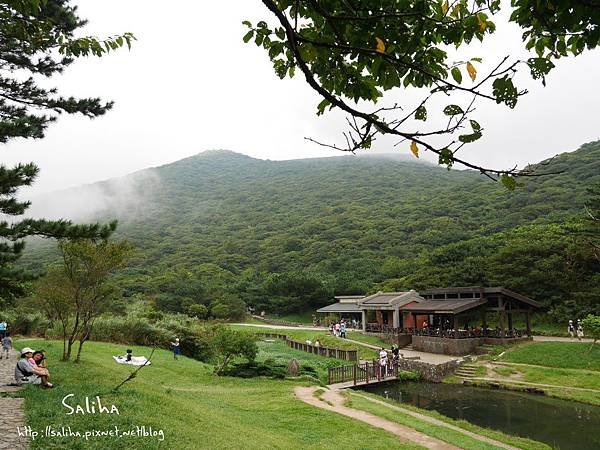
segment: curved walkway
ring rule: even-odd
[[[318,387],[297,387],[294,394],[303,401],[314,406],[344,415],[383,429],[396,435],[403,441],[416,443],[430,449],[454,449],[458,448],[453,445],[432,437],[401,424],[393,422],[368,412],[345,406],[345,400],[338,389],[331,389],[324,392],[321,399],[313,396]],[[389,404],[389,403],[356,393],[352,394],[379,405],[409,416],[424,422],[458,432],[478,441],[508,450],[519,450],[518,448],[485,436],[480,435],[424,414]]]
[[[28,442],[27,438],[19,437],[17,427],[22,429],[26,424],[23,406],[23,398],[16,398],[6,397],[7,394],[19,391],[18,387],[8,385],[14,382],[14,371],[18,356],[16,351],[13,350],[10,359],[0,359],[0,411],[2,411],[2,416],[0,419],[0,450],[26,450],[28,446]]]
[[[375,427],[381,428],[398,436],[401,441],[406,442],[412,442],[423,446],[429,449],[450,450],[458,450],[459,448],[434,438],[410,428],[377,416],[367,412],[351,408],[344,406],[344,399],[337,390],[329,390],[324,393],[322,400],[314,396],[314,392],[319,388],[313,387],[297,387],[295,390],[295,395],[304,402],[316,407],[334,412],[359,420]]]

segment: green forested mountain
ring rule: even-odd
[[[395,156],[341,157],[285,161],[262,161],[228,151],[210,151],[164,166],[143,171],[118,182],[100,183],[65,193],[71,204],[87,204],[86,195],[91,192],[102,209],[94,212],[93,219],[119,218],[119,234],[127,237],[139,250],[133,264],[119,280],[127,297],[137,293],[155,297],[160,307],[185,311],[194,302],[209,305],[219,302],[239,308],[239,299],[268,310],[293,311],[329,302],[332,295],[364,292],[379,288],[406,288],[480,283],[506,285],[543,301],[557,316],[566,304],[587,310],[598,308],[598,263],[576,237],[574,219],[583,219],[587,188],[600,181],[600,141],[542,163],[538,171],[563,173],[525,180],[525,185],[512,192],[475,172],[451,170]],[[32,244],[23,264],[38,270],[52,257],[48,245]],[[60,206],[39,202],[59,210]]]

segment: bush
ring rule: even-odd
[[[421,379],[421,374],[416,372],[400,370],[398,373],[398,378],[402,381],[420,381]]]
[[[223,371],[222,375],[244,378],[267,377],[277,379],[283,379],[286,377],[287,369],[287,365],[284,363],[277,363],[272,360],[266,360],[263,362],[247,362],[234,364]],[[318,378],[317,370],[310,366],[306,365],[300,367],[299,376],[307,375],[311,377]]]
[[[38,312],[28,312],[20,310],[3,311],[1,318],[7,322],[8,326],[8,332],[12,335],[45,336],[47,329],[52,325],[51,321]]]
[[[201,319],[206,319],[208,316],[208,309],[205,305],[201,304],[192,304],[187,307],[186,312],[188,315]]]
[[[213,316],[218,319],[225,319],[229,317],[230,313],[230,309],[227,305],[220,303],[216,303],[212,306],[211,310],[212,316]]]

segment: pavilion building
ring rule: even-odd
[[[342,317],[346,316],[354,318],[360,317],[363,331],[367,332],[393,334],[398,336],[398,343],[406,344],[411,341],[413,349],[427,352],[459,355],[472,353],[479,346],[485,344],[498,344],[531,338],[531,313],[540,307],[536,301],[503,287],[452,287],[426,290],[417,293],[413,290],[406,292],[381,292],[368,296],[336,297],[338,303],[319,309],[320,313],[337,313]],[[523,319],[525,329],[519,329],[513,325],[519,317]],[[493,328],[489,328],[489,322],[493,322]],[[407,341],[407,336],[413,337]]]

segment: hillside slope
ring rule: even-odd
[[[119,234],[131,240],[138,249],[138,254],[127,274],[129,293],[137,292],[142,284],[178,267],[192,268],[211,263],[212,276],[224,269],[228,284],[245,270],[261,273],[307,271],[357,281],[361,289],[387,277],[382,267],[388,258],[409,259],[445,246],[506,231],[522,225],[560,223],[572,216],[582,215],[587,187],[600,180],[600,141],[542,163],[539,171],[563,173],[525,180],[525,186],[512,192],[473,171],[449,171],[437,166],[401,159],[374,157],[341,157],[286,161],[262,161],[228,151],[211,151],[124,178],[61,193],[59,199],[69,198],[70,205],[99,205],[95,211],[88,208],[86,220],[116,217],[121,221]],[[41,258],[39,249],[23,259],[29,267],[39,267],[49,257]],[[61,211],[60,206],[48,199],[40,202],[53,211]]]

